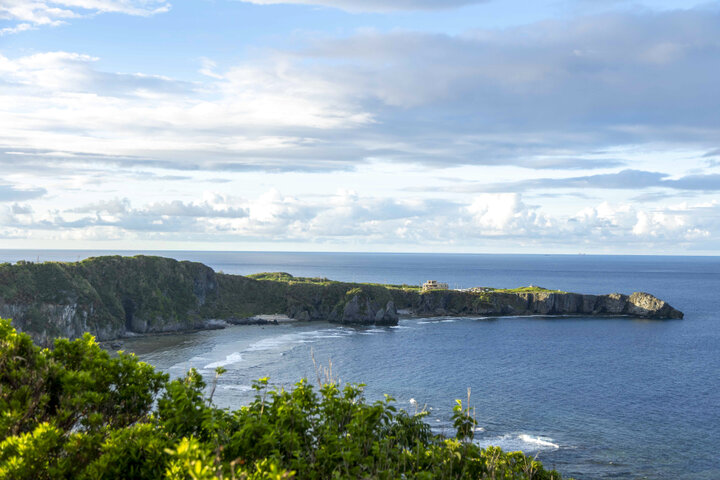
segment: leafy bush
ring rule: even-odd
[[[194,369],[183,378],[172,381],[132,355],[109,356],[89,335],[75,341],[57,340],[53,350],[37,348],[26,334],[16,332],[7,320],[0,320],[0,479],[117,479],[121,478],[182,480],[241,479],[259,480],[349,478],[406,479],[475,478],[545,480],[562,478],[557,472],[545,470],[540,463],[518,452],[506,453],[495,447],[482,449],[471,442],[475,421],[458,400],[453,417],[457,432],[455,440],[435,435],[424,421],[425,411],[413,415],[395,408],[392,397],[370,403],[363,397],[363,385],[339,385],[330,381],[316,389],[303,379],[290,390],[272,390],[266,377],[255,382],[255,400],[235,411],[216,408],[205,394],[206,384]]]

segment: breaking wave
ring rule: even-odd
[[[203,369],[214,369],[218,367],[221,367],[240,362],[242,359],[242,355],[236,352],[229,355],[223,360],[217,361],[204,366]]]
[[[499,446],[505,451],[513,451],[534,452],[551,450],[555,450],[561,448],[558,444],[553,442],[552,438],[521,433],[522,434],[509,434],[488,438],[476,439],[476,444],[482,447],[495,446]]]

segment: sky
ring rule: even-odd
[[[229,250],[720,255],[720,2],[587,0],[0,0],[0,248],[62,249]]]

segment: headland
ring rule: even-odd
[[[351,283],[319,278],[295,277],[286,273],[263,273],[245,276],[220,273],[201,263],[150,256],[102,256],[75,262],[18,263],[0,265],[0,317],[13,319],[14,328],[29,333],[38,344],[49,345],[57,337],[77,338],[88,331],[100,340],[112,340],[139,333],[175,332],[220,327],[225,324],[275,323],[275,318],[266,315],[279,315],[302,321],[326,321],[344,324],[369,325],[396,325],[401,313],[418,316],[510,316],[539,315],[626,316],[659,319],[681,319],[684,315],[664,301],[647,293],[591,295],[550,290],[534,286],[511,289],[486,288],[466,290],[441,289],[424,291],[418,286]]]

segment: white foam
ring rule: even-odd
[[[260,340],[250,345],[246,350],[251,352],[258,351],[262,351],[274,349],[280,347],[289,343],[294,343],[300,340],[298,336],[294,334],[287,334],[276,337],[271,337]]]
[[[559,445],[551,442],[552,438],[544,437],[534,436],[526,434],[522,434],[518,436],[521,440],[529,444],[534,444],[545,449],[558,449]]]
[[[552,438],[521,433],[522,434],[508,434],[500,436],[487,438],[476,439],[475,443],[481,447],[498,446],[507,451],[513,451],[534,452],[560,449],[558,444],[554,443]]]
[[[354,334],[352,330],[337,329],[323,329],[317,330],[286,334],[262,339],[250,345],[245,351],[250,352],[272,350],[279,349],[287,345],[313,343],[319,339],[328,338],[338,338]]]
[[[250,391],[252,390],[252,386],[248,385],[225,385],[221,388],[228,390],[232,390],[244,392]]]
[[[207,369],[214,369],[218,367],[223,367],[232,364],[240,362],[242,359],[242,354],[236,352],[229,355],[223,360],[211,363],[202,368]]]

